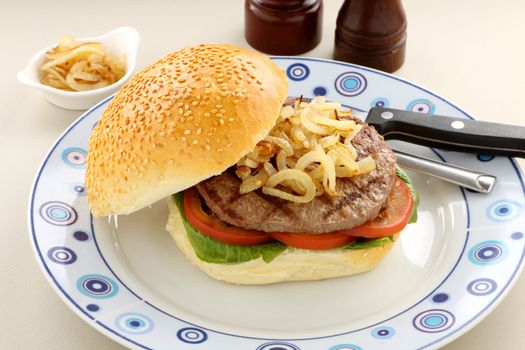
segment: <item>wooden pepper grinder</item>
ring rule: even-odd
[[[362,65],[393,73],[402,66],[405,57],[406,35],[407,21],[401,0],[345,0],[338,14],[335,39],[334,59]]]
[[[306,52],[316,47],[321,39],[322,17],[322,0],[245,0],[245,38],[252,47],[267,54],[286,55],[294,55]]]

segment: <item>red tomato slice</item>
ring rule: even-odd
[[[377,238],[390,236],[401,231],[407,225],[413,210],[414,204],[412,196],[408,187],[403,181],[396,177],[392,190],[387,200],[386,208],[374,219],[347,231],[350,235],[368,238]]]
[[[248,230],[241,228],[227,225],[221,220],[214,216],[209,215],[204,212],[202,208],[200,199],[197,191],[193,188],[185,191],[183,202],[183,206],[186,217],[189,223],[203,234],[216,240],[225,243],[235,245],[245,245],[245,246],[261,244],[269,242],[274,239],[265,232],[252,230]]]
[[[287,232],[273,232],[269,234],[277,240],[285,244],[298,248],[313,250],[324,250],[333,249],[351,242],[357,239],[357,237],[350,236],[347,231],[337,231],[333,232],[320,234],[293,233]]]
[[[185,191],[183,204],[185,213],[189,223],[203,234],[224,243],[235,245],[255,245],[269,242],[275,239],[287,245],[303,249],[318,250],[324,250],[336,248],[353,241],[359,237],[376,238],[390,236],[402,230],[407,224],[412,212],[414,203],[409,189],[403,181],[396,177],[392,190],[387,201],[387,208],[381,212],[377,218],[352,229],[320,234],[277,232],[268,233],[254,230],[248,230],[228,225],[216,217],[209,215],[203,211],[198,193],[194,188]]]

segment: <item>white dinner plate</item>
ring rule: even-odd
[[[36,176],[29,204],[29,230],[35,253],[46,277],[62,299],[83,319],[98,330],[127,347],[141,349],[274,350],[338,350],[435,349],[456,338],[484,318],[505,296],[517,278],[523,265],[525,216],[524,185],[521,172],[512,158],[449,152],[401,143],[395,144],[399,149],[497,175],[498,181],[491,195],[475,193],[426,176],[411,173],[421,197],[418,222],[407,227],[391,252],[375,270],[357,276],[312,282],[294,282],[265,286],[235,286],[213,280],[188,262],[165,230],[168,213],[165,200],[131,215],[118,217],[118,230],[106,219],[95,219],[90,215],[84,184],[85,163],[89,134],[111,99],[106,99],[83,115],[66,130],[50,150]],[[358,66],[320,59],[276,57],[275,61],[286,71],[290,83],[289,95],[311,97],[324,94],[328,99],[339,101],[362,115],[372,106],[384,106],[465,118],[472,118],[449,101],[419,86],[387,74]]]

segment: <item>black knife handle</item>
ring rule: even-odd
[[[370,110],[366,120],[368,124],[374,126],[385,139],[396,139],[431,147],[465,152],[482,153],[525,158],[525,127],[503,124],[486,122],[436,115],[430,115],[396,109],[375,107]]]

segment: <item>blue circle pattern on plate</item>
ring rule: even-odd
[[[495,157],[495,155],[489,154],[478,154],[477,157],[478,160],[484,162],[488,162],[494,159]]]
[[[480,278],[470,282],[467,286],[467,291],[471,294],[477,296],[483,296],[488,295],[494,292],[497,288],[497,284],[494,280],[487,278]]]
[[[62,153],[62,159],[66,165],[75,168],[84,168],[85,166],[87,155],[87,151],[78,147],[66,148]]]
[[[525,235],[521,232],[515,232],[511,234],[511,239],[515,240],[519,240],[523,238],[524,236]]]
[[[118,285],[111,279],[109,277],[98,274],[88,274],[90,275],[85,275],[79,278],[77,282],[77,289],[83,294],[89,297],[97,299],[105,299],[113,297],[118,293],[119,289]]]
[[[72,193],[78,196],[86,196],[87,194],[87,192],[85,186],[82,182],[75,182],[70,184],[70,187],[69,187]]]
[[[420,113],[431,114],[435,112],[435,106],[430,100],[426,99],[418,99],[411,101],[408,105],[406,109],[409,111],[418,112]]]
[[[338,76],[334,84],[337,92],[344,96],[351,97],[356,96],[362,93],[366,89],[367,85],[367,81],[365,77],[361,74],[356,72],[347,72]]]
[[[289,66],[286,71],[288,78],[294,81],[301,81],[307,79],[310,74],[310,70],[307,65],[300,63],[296,63]]]
[[[327,89],[325,87],[321,86],[318,86],[314,88],[313,91],[314,96],[326,96],[327,94]]]
[[[96,312],[100,310],[100,307],[98,305],[94,304],[88,304],[86,307],[87,310],[92,312]]]
[[[371,107],[387,107],[390,105],[390,101],[385,97],[378,97],[374,99],[373,99],[370,104]]]
[[[374,329],[373,329],[371,333],[374,338],[381,339],[388,339],[392,338],[395,334],[396,333],[394,329],[395,328],[387,327],[378,327]]]
[[[205,342],[208,338],[208,336],[206,332],[198,328],[190,327],[180,329],[177,333],[177,338],[183,342],[193,344],[197,344]]]
[[[361,347],[354,344],[338,344],[340,345],[336,345],[329,348],[329,350],[363,350]]]
[[[268,342],[258,346],[256,350],[299,350],[301,349],[297,346],[293,344],[286,342]]]
[[[446,293],[440,292],[442,293],[437,293],[432,296],[431,300],[433,303],[440,304],[447,302],[449,300],[450,296]]]
[[[77,240],[83,242],[88,241],[90,236],[89,235],[88,233],[78,230],[80,231],[76,231],[73,233],[73,237]]]
[[[491,220],[496,221],[506,221],[514,219],[521,213],[522,208],[520,204],[514,201],[510,200],[499,200],[490,205],[487,211],[487,215]]]
[[[55,263],[60,264],[66,265],[73,264],[77,260],[77,256],[75,252],[69,248],[61,246],[57,246],[48,250],[47,255],[49,259]]]
[[[136,313],[125,313],[118,316],[115,320],[115,324],[117,328],[126,333],[135,334],[144,334],[150,332],[154,327],[154,323],[152,319],[142,314]]]
[[[500,262],[506,258],[508,254],[508,248],[503,242],[495,240],[490,240],[481,242],[472,247],[469,251],[468,257],[471,262],[477,265],[491,265],[496,264]]]
[[[452,327],[455,322],[455,318],[453,314],[448,311],[440,309],[432,309],[419,313],[413,320],[413,324],[415,328],[423,332],[430,333],[435,333],[444,331]]]
[[[78,215],[75,209],[71,206],[63,202],[57,201],[50,201],[43,204],[40,208],[39,212],[42,218],[47,222],[54,225],[61,226],[68,226],[73,224],[78,220]]]

